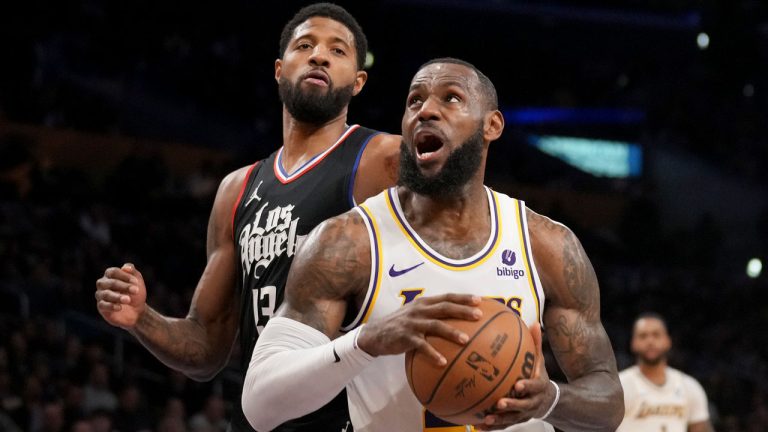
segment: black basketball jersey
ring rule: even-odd
[[[241,373],[245,375],[259,333],[282,302],[289,269],[296,250],[312,229],[328,218],[341,214],[354,206],[353,189],[355,176],[363,151],[370,140],[378,132],[356,125],[349,127],[333,145],[291,173],[285,171],[281,162],[283,147],[256,165],[249,174],[236,207],[233,219],[233,232],[239,271],[238,292],[240,300],[240,342],[242,354]],[[347,423],[349,418],[346,393],[342,393],[319,411],[280,426],[275,431],[323,431],[336,432],[353,429]],[[233,430],[252,431],[242,412],[239,398],[232,422]]]

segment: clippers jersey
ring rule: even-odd
[[[334,144],[291,173],[287,173],[282,166],[282,147],[253,168],[248,175],[235,210],[233,224],[239,276],[237,288],[240,304],[239,335],[241,352],[240,377],[247,371],[258,334],[283,301],[285,286],[290,266],[297,248],[310,231],[326,219],[343,213],[354,206],[353,192],[354,180],[362,153],[370,139],[379,133],[353,124],[348,128]],[[346,398],[343,393],[319,411],[298,419],[292,420],[279,427],[275,431],[326,431],[339,432],[345,428],[348,417]],[[243,415],[238,396],[232,423],[233,430],[253,430]]]
[[[624,393],[625,405],[625,419],[616,431],[623,432],[687,432],[689,424],[709,420],[708,405],[706,395],[700,384],[692,377],[676,369],[670,367],[666,367],[666,382],[661,387],[650,381],[643,375],[638,366],[632,366],[619,374]]]
[[[523,202],[485,188],[491,217],[490,237],[480,251],[465,259],[451,259],[443,256],[427,245],[411,227],[405,217],[400,204],[396,188],[391,188],[370,199],[355,209],[362,217],[367,227],[371,246],[371,278],[365,300],[356,317],[344,330],[348,331],[361,323],[382,318],[421,296],[433,296],[446,293],[465,293],[490,297],[504,303],[519,314],[528,326],[541,321],[544,295],[531,253]],[[347,385],[350,415],[356,431],[439,431],[443,432],[466,431],[472,427],[451,425],[433,416],[423,408],[412,392],[407,382],[404,365],[404,354],[378,357]],[[534,430],[542,430],[540,425]]]

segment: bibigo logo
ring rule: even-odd
[[[525,271],[521,269],[515,269],[513,268],[516,263],[516,253],[508,249],[502,252],[501,256],[501,260],[503,265],[497,268],[497,278],[503,279],[512,278],[516,280],[520,278],[525,276]]]

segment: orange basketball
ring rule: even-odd
[[[529,330],[516,313],[498,301],[484,298],[479,307],[484,313],[479,321],[449,320],[444,321],[469,335],[469,341],[463,346],[435,336],[427,336],[427,341],[447,359],[447,365],[443,367],[436,366],[431,358],[419,352],[409,351],[405,358],[406,375],[410,386],[419,401],[435,416],[458,425],[480,423],[500,398],[510,395],[516,380],[532,376],[536,359],[535,345]]]

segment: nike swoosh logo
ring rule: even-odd
[[[332,350],[335,358],[334,363],[338,363],[341,360],[335,349],[335,347],[334,345]]]
[[[418,264],[408,268],[401,270],[396,270],[393,264],[389,270],[389,276],[392,277],[397,277],[411,271],[424,264],[424,262],[422,262]]]

